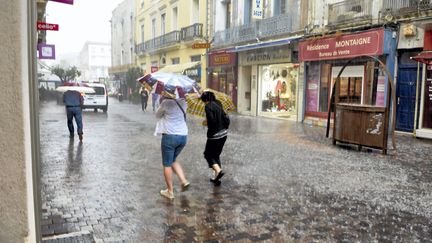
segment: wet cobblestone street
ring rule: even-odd
[[[139,106],[111,99],[107,114],[90,110],[83,111],[84,127],[84,142],[69,139],[64,108],[53,103],[42,103],[40,113],[41,151],[42,162],[41,175],[43,210],[42,234],[46,236],[83,231],[91,231],[97,242],[262,242],[432,242],[432,141],[416,139],[408,135],[396,135],[398,150],[388,150],[388,155],[382,155],[380,151],[357,150],[346,146],[333,146],[331,139],[325,137],[325,129],[288,121],[254,117],[232,116],[229,136],[222,155],[222,165],[226,173],[219,188],[209,182],[210,172],[203,157],[206,129],[200,125],[201,120],[188,116],[189,134],[188,143],[179,158],[192,187],[186,192],[181,192],[178,180],[174,180],[176,198],[172,202],[159,196],[159,190],[165,188],[162,170],[160,147],[160,137],[153,136],[156,120],[152,111],[142,112]]]

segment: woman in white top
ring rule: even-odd
[[[190,184],[186,179],[181,165],[176,159],[186,144],[187,140],[188,129],[186,123],[186,113],[187,105],[185,99],[178,100],[165,98],[161,103],[156,113],[156,116],[159,120],[157,124],[155,133],[158,135],[162,135],[161,145],[163,169],[164,176],[167,187],[167,189],[160,191],[160,194],[165,197],[170,199],[174,199],[172,176],[172,170],[176,173],[182,184],[182,191],[187,190]]]

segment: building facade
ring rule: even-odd
[[[302,83],[303,71],[298,61],[298,42],[303,35],[303,27],[307,24],[308,1],[296,0],[279,0],[263,1],[237,0],[229,1],[217,0],[213,2],[214,16],[214,36],[211,50],[209,54],[210,61],[208,71],[208,86],[212,88],[226,93],[231,96],[237,105],[238,113],[256,116],[265,116],[298,120],[302,113]],[[236,60],[228,63],[222,60]]]
[[[112,12],[111,25],[111,67],[108,69],[111,82],[112,82],[112,87],[118,90],[122,90],[126,93],[124,85],[127,71],[131,68],[135,66],[135,24],[136,16],[135,11],[136,9],[135,4],[135,0],[125,0],[117,6]]]
[[[91,42],[86,42],[80,53],[79,62],[79,69],[81,72],[81,79],[84,81],[88,81],[92,82],[97,81],[103,81],[108,80],[109,75],[108,73],[108,69],[111,65],[111,44],[107,43]]]
[[[385,106],[387,97],[385,95],[389,87],[387,77],[378,64],[364,55],[370,55],[378,58],[385,63],[387,69],[390,73],[396,95],[395,112],[396,116],[395,123],[396,130],[413,133],[423,137],[431,137],[431,115],[429,95],[428,72],[429,65],[414,61],[417,54],[430,50],[428,46],[431,26],[431,15],[432,4],[428,1],[381,0],[380,1],[362,0],[329,1],[313,1],[309,8],[309,22],[305,29],[305,39],[300,43],[299,58],[305,69],[305,106],[304,121],[311,124],[325,125],[332,84],[344,64],[351,60],[351,62],[341,74],[341,86],[337,91],[343,102],[353,103],[362,105]]]
[[[194,44],[207,42],[208,38],[206,18],[209,6],[207,1],[199,0],[163,0],[159,1],[149,0],[136,0],[136,11],[137,13],[135,34],[136,52],[137,57],[136,65],[142,68],[145,73],[149,73],[159,71],[179,73],[190,77],[205,87],[206,81],[206,74],[201,70],[206,70],[206,49],[195,48]]]

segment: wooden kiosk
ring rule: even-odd
[[[384,64],[378,58],[371,56],[364,56],[376,60],[387,76],[388,89],[385,94],[386,100],[385,106],[380,106],[360,104],[345,102],[340,102],[340,77],[346,67],[351,63],[353,59],[349,60],[341,69],[336,79],[332,84],[328,113],[327,127],[326,136],[329,137],[329,133],[331,116],[333,115],[333,144],[336,144],[337,142],[357,145],[359,150],[364,146],[377,149],[381,149],[383,154],[387,154],[387,144],[389,132],[390,102],[392,102],[392,120],[390,132],[392,139],[393,148],[395,149],[394,129],[395,125],[395,91],[391,76]]]

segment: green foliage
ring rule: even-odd
[[[143,70],[139,67],[133,67],[128,70],[126,74],[126,84],[128,88],[132,89],[132,92],[138,92],[139,87],[141,87],[141,85],[136,81],[139,77],[143,76]]]
[[[67,69],[62,68],[60,65],[58,65],[51,68],[51,73],[57,76],[58,76],[62,83],[71,81],[80,76],[81,74],[81,72],[74,66],[70,67]]]

